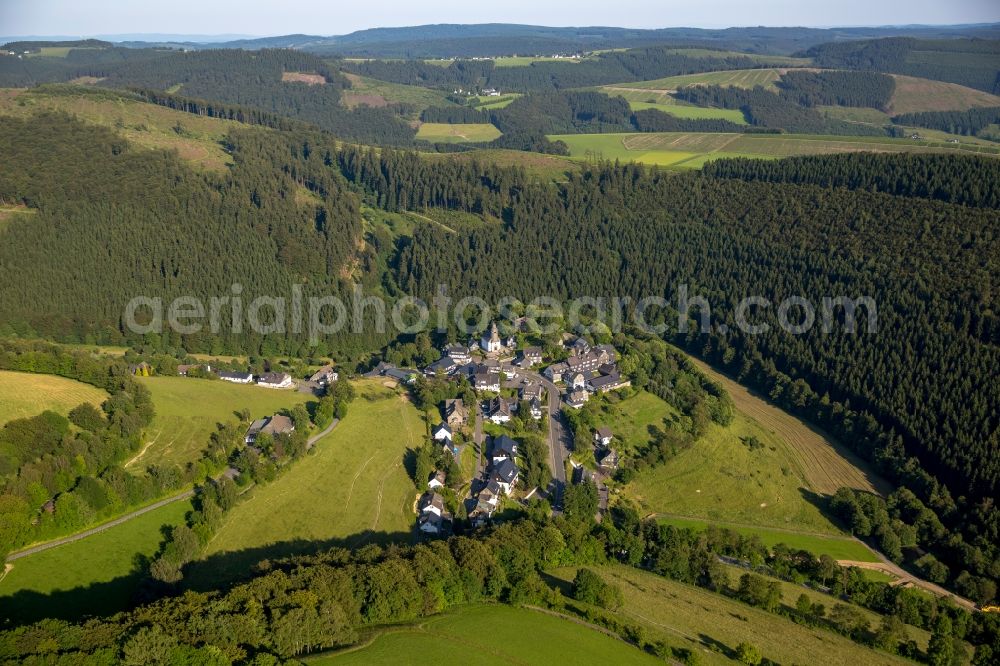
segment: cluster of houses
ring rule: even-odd
[[[442,536],[451,532],[453,523],[453,515],[445,509],[444,498],[436,490],[444,485],[444,472],[434,472],[428,484],[428,490],[422,494],[418,502],[418,528],[421,533],[432,535]]]
[[[570,357],[565,361],[549,365],[543,373],[553,383],[564,383],[566,388],[564,400],[570,407],[579,408],[589,400],[590,395],[597,393],[605,393],[630,386],[630,381],[622,376],[616,364],[617,356],[615,349],[610,345],[598,345],[593,347],[583,337],[578,337],[570,345]]]
[[[476,506],[469,514],[469,519],[474,526],[482,526],[491,518],[498,508],[502,497],[510,495],[518,481],[520,471],[516,463],[519,443],[506,435],[501,435],[492,441],[486,485],[480,489],[476,501]]]
[[[238,384],[248,384],[255,383],[259,386],[266,388],[284,389],[293,387],[294,383],[290,374],[278,372],[268,372],[255,376],[248,371],[213,370],[211,366],[206,364],[182,364],[177,366],[177,374],[181,376],[188,376],[192,370],[199,369],[205,372],[213,372],[221,380]],[[328,366],[329,370],[325,377],[333,377],[327,381],[336,381],[338,374],[333,371],[332,367]]]

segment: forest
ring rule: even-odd
[[[806,49],[801,55],[812,58],[817,67],[873,71],[906,75],[950,82],[993,93],[1000,93],[1000,79],[998,75],[997,59],[1000,54],[1000,41],[992,40],[960,39],[927,40],[910,37],[893,37],[883,39],[826,43]]]
[[[929,128],[962,135],[975,136],[992,124],[1000,123],[1000,107],[982,107],[959,111],[932,111],[901,114],[893,118],[893,122],[897,124]]]
[[[884,74],[868,72],[824,71],[815,72],[791,70],[784,74],[777,84],[781,90],[781,95],[802,106],[811,107],[819,105],[835,105],[853,107],[869,107],[877,109],[887,108],[895,89],[895,80],[890,76]]]
[[[678,99],[700,106],[742,110],[747,122],[753,126],[795,133],[839,135],[884,136],[885,132],[882,128],[826,118],[810,106],[803,106],[799,102],[804,97],[806,101],[813,99],[812,95],[820,95],[819,90],[824,90],[823,94],[830,94],[829,89],[818,86],[810,88],[810,92],[792,96],[790,88],[778,94],[759,86],[749,89],[714,85],[710,86],[691,86],[680,88],[675,95]],[[805,85],[800,79],[792,79],[800,85]]]
[[[861,155],[838,155],[794,157],[773,161],[755,160],[743,158],[719,159],[706,164],[702,171],[705,176],[716,178],[736,178],[749,181],[804,184],[881,192],[899,196],[932,199],[979,208],[1000,209],[1000,163],[971,156],[925,154],[890,155],[870,153]]]

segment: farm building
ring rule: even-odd
[[[257,380],[257,384],[262,387],[280,389],[289,388],[293,386],[292,377],[286,373],[268,372],[259,376]]]
[[[250,384],[253,380],[253,376],[250,372],[219,371],[216,373],[220,380],[241,384]]]

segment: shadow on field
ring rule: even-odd
[[[382,532],[366,531],[349,537],[315,541],[300,539],[280,542],[260,547],[216,554],[186,565],[183,570],[184,576],[182,587],[187,590],[201,591],[222,590],[271,569],[275,560],[313,555],[335,549],[355,550],[368,546],[386,546],[390,544],[409,544],[415,542],[414,532]],[[334,552],[330,554],[331,564],[344,559]]]
[[[182,590],[210,591],[225,590],[238,583],[276,568],[276,560],[294,558],[332,551],[324,559],[334,565],[346,561],[348,549],[363,549],[367,546],[413,543],[416,539],[413,532],[379,532],[368,531],[344,538],[319,541],[297,540],[282,542],[263,547],[218,554],[185,566],[180,590],[165,588],[148,577],[150,561],[144,557],[137,557],[129,574],[109,581],[47,594],[26,590],[0,597],[0,631],[47,618],[76,621],[89,617],[109,616],[162,596]]]

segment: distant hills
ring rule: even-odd
[[[153,34],[105,35],[101,39],[132,47],[164,46],[182,48],[293,48],[325,55],[394,58],[466,57],[479,55],[550,54],[617,48],[631,48],[667,43],[783,55],[804,50],[822,43],[888,37],[906,36],[926,39],[959,37],[989,39],[1000,39],[1000,24],[985,24],[938,26],[911,25],[905,26],[819,28],[791,27],[738,27],[722,29],[676,28],[644,29],[596,26],[584,27],[553,27],[495,23],[470,25],[448,24],[368,29],[337,36],[299,34],[264,37],[233,35],[210,36]],[[6,41],[42,41],[37,38],[2,38]]]

